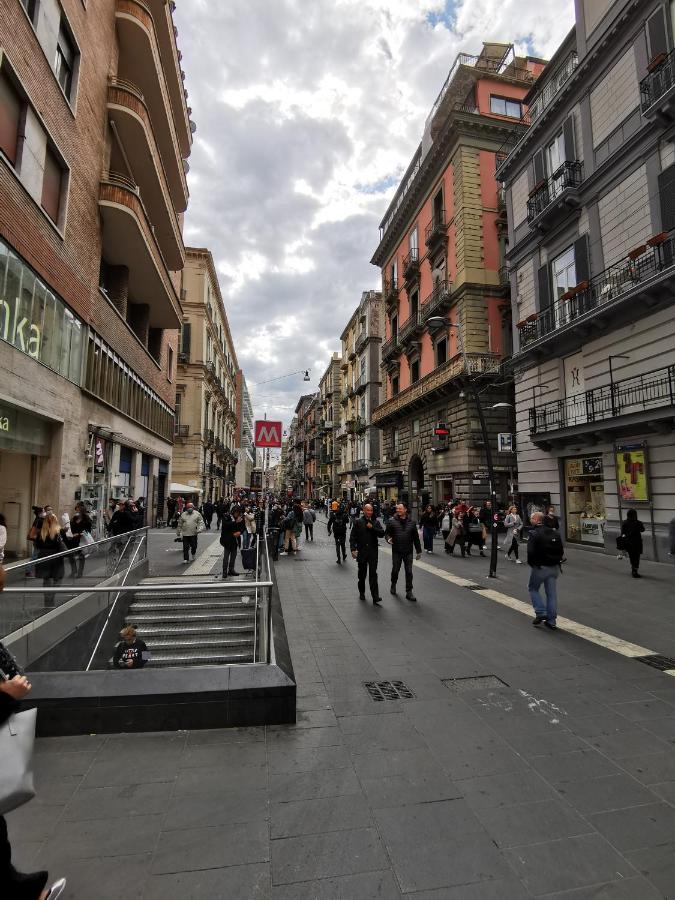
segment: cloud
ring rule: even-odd
[[[477,52],[483,40],[510,41],[544,57],[552,54],[573,23],[573,0],[227,0],[179,0],[175,16],[197,132],[190,161],[190,202],[185,223],[185,243],[212,249],[239,360],[250,385],[310,367],[313,380],[308,386],[299,375],[252,389],[255,414],[290,421],[300,394],[316,388],[333,350],[339,350],[339,336],[364,290],[379,287],[379,272],[368,263],[378,240],[378,225],[420,139],[424,121],[458,51]]]

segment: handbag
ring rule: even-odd
[[[3,815],[26,803],[35,796],[35,792],[32,767],[32,760],[35,736],[37,709],[33,708],[12,715],[0,728],[0,758],[2,762],[0,769],[0,815]]]
[[[476,523],[472,523],[474,524],[469,524],[468,529],[469,533],[475,534],[482,533],[483,529],[482,525]]]
[[[616,538],[616,546],[617,550],[626,550],[626,540],[625,535],[619,534]]]
[[[38,536],[38,530],[36,525],[32,525],[27,535],[27,541],[35,541]]]

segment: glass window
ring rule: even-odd
[[[47,147],[46,151],[41,200],[41,206],[54,223],[58,224],[62,192],[63,170],[60,160],[51,148]]]
[[[551,270],[553,290],[555,300],[577,284],[574,253],[573,245],[553,260],[551,264]]]
[[[444,337],[436,343],[436,364],[439,366],[447,361],[447,338]]]
[[[560,131],[549,145],[547,151],[549,174],[552,175],[562,166],[565,161],[565,154],[563,133]]]
[[[33,24],[35,24],[37,8],[37,0],[20,0],[21,3],[30,19]]]
[[[392,376],[391,381],[391,386],[392,396],[396,396],[399,392],[399,380],[398,376]]]
[[[73,43],[63,21],[62,21],[59,32],[54,70],[58,81],[66,97],[70,100],[71,89],[72,89],[75,59],[76,54]]]
[[[0,70],[0,149],[14,166],[16,159],[19,128],[23,104],[21,99],[7,75],[6,71]]]
[[[521,119],[522,115],[522,106],[520,102],[515,100],[491,95],[490,100],[490,110],[492,114]]]
[[[420,363],[418,359],[412,362],[410,366],[410,376],[411,384],[417,382],[420,376]]]
[[[394,454],[399,452],[399,429],[395,427],[392,431],[392,445]]]
[[[409,249],[412,251],[417,251],[418,247],[418,232],[417,227],[412,229],[409,235]]]

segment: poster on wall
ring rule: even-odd
[[[650,502],[647,472],[647,449],[645,443],[620,446],[615,449],[615,463],[619,495],[622,501],[643,502]]]
[[[105,441],[99,437],[95,437],[94,462],[94,474],[105,474]]]

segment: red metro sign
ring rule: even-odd
[[[256,420],[254,428],[254,443],[257,448],[280,448],[282,444],[282,439],[283,423],[280,421]]]

